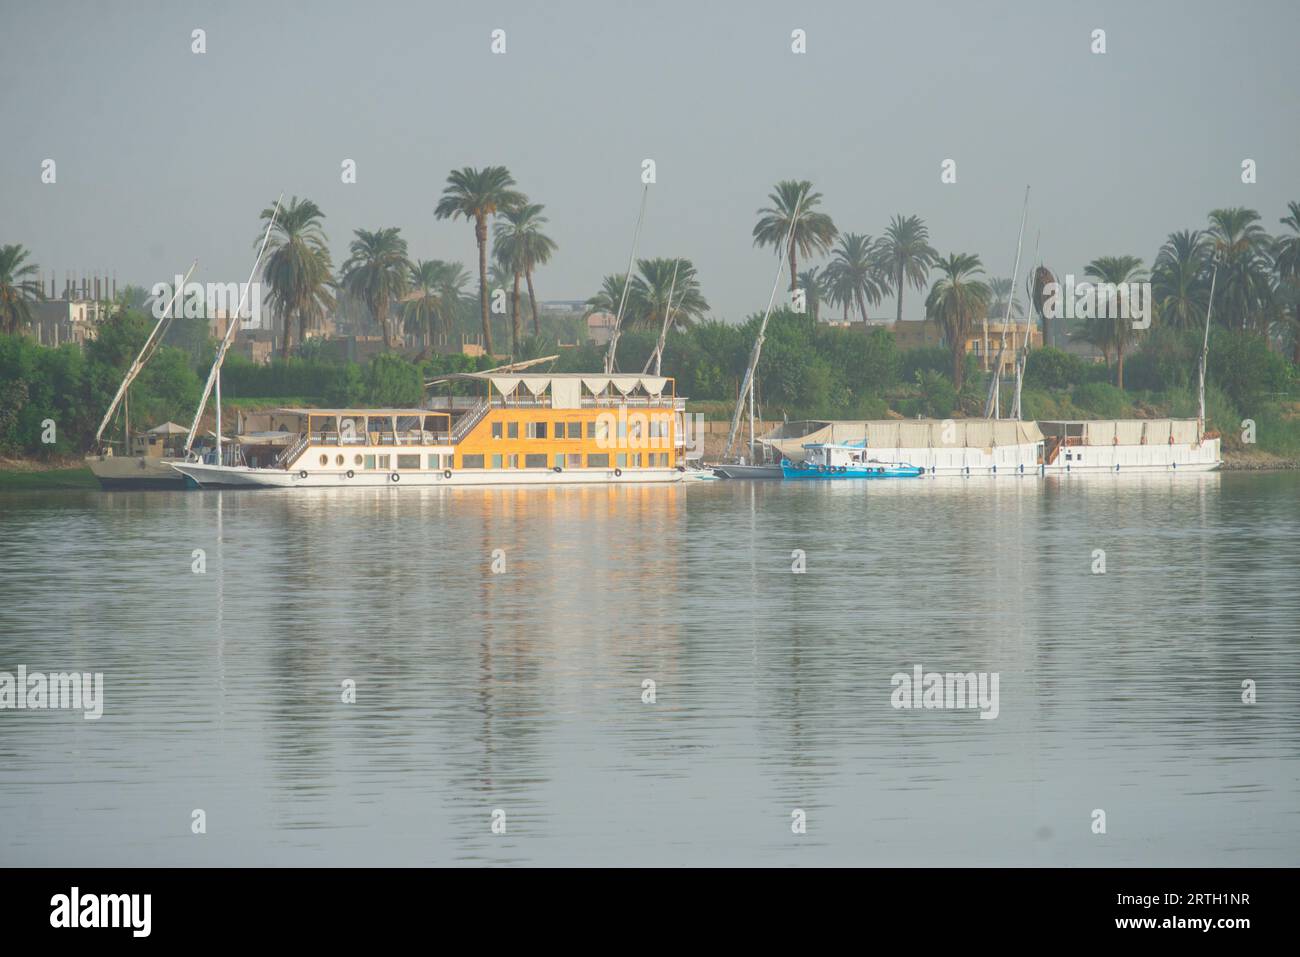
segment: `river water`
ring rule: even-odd
[[[87,721],[79,710],[0,710],[0,864],[527,864],[1300,865],[1300,474],[1226,474],[832,483],[691,483],[690,487],[0,494],[0,672],[103,672],[103,716]],[[936,671],[998,675],[997,709],[894,708],[894,675]]]

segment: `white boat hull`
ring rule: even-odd
[[[204,488],[311,488],[376,487],[409,488],[483,486],[626,484],[661,484],[681,481],[685,476],[676,468],[622,469],[619,475],[612,469],[577,469],[558,471],[551,469],[464,469],[452,471],[449,478],[443,471],[431,470],[386,471],[376,470],[354,471],[350,478],[346,470],[326,469],[287,470],[276,468],[252,468],[244,466],[222,466],[194,463],[173,464],[176,470]]]
[[[1061,449],[1054,463],[1040,465],[1041,447],[1037,444],[1025,444],[984,449],[967,447],[945,448],[870,448],[870,454],[877,459],[907,462],[924,468],[927,476],[987,476],[1081,475],[1210,471],[1221,467],[1220,442],[1219,438],[1207,438],[1197,445],[1179,444],[1165,445],[1068,446]]]
[[[1205,438],[1198,444],[1084,446],[1067,446],[1061,449],[1054,462],[1043,466],[1043,475],[1077,475],[1182,472],[1202,472],[1215,470],[1221,466],[1220,438]]]

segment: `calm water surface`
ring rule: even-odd
[[[1070,480],[934,480],[888,483],[703,483],[671,488],[0,494],[0,669],[104,672],[105,715],[97,722],[70,711],[0,711],[0,863],[13,865],[590,863],[1300,865],[1300,475],[1213,474]],[[999,672],[1001,713],[892,709],[890,676],[919,664],[928,670]],[[207,834],[190,833],[194,808],[207,812]],[[1241,703],[1242,680],[1257,682],[1258,703]],[[1091,833],[1093,809],[1106,811],[1107,834]],[[807,834],[791,833],[793,810],[807,813]],[[341,702],[344,679],[356,681],[356,703]],[[806,553],[806,574],[792,574],[793,550]],[[1093,574],[1094,549],[1105,549],[1106,574]],[[492,833],[493,810],[505,811],[506,834]],[[193,549],[205,550],[206,573],[193,573]],[[642,702],[644,680],[655,681],[655,703]]]

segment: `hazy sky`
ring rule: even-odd
[[[810,178],[840,229],[878,235],[895,212],[921,215],[939,252],[978,252],[992,274],[1010,274],[1024,186],[1033,185],[1025,256],[1041,230],[1042,257],[1060,272],[1079,272],[1094,255],[1134,253],[1149,261],[1169,230],[1201,226],[1213,206],[1249,205],[1273,232],[1288,200],[1300,199],[1299,6],[1295,1],[782,3],[470,2],[8,2],[0,19],[0,243],[22,243],[44,270],[116,270],[120,284],[163,281],[199,257],[199,280],[243,281],[252,263],[259,211],[280,193],[311,197],[323,208],[335,263],[343,261],[353,229],[400,226],[414,257],[475,261],[472,227],[431,214],[450,168],[505,164],[533,200],[544,203],[560,253],[536,278],[541,299],[584,298],[626,264],[639,197],[642,158],[658,163],[638,255],[691,257],[716,315],[732,321],[764,307],[773,281],[774,253],[751,246],[755,212],[779,178]],[[957,184],[940,184],[940,163],[957,160]],[[807,54],[791,53],[791,30],[807,31]],[[1240,182],[1245,157],[1259,164],[1256,185]],[[507,54],[489,52],[494,28],[506,30]],[[1106,30],[1106,54],[1089,52],[1093,28]],[[56,185],[39,180],[44,158],[57,161]],[[206,30],[207,53],[191,53],[191,30]],[[356,160],[357,184],[342,184],[340,163]],[[919,318],[920,295],[908,292],[906,315]]]

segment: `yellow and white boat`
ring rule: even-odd
[[[477,398],[435,397],[423,409],[283,409],[271,413],[269,434],[277,437],[274,445],[252,436],[228,446],[224,461],[173,462],[172,467],[201,487],[406,487],[537,484],[664,483],[681,481],[685,471],[684,400],[676,397],[673,378],[647,375],[560,374],[542,375],[482,373],[445,376],[438,383],[471,382],[482,386],[485,394]]]

